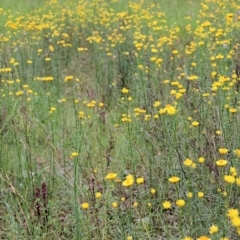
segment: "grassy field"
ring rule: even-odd
[[[58,0],[40,1],[20,0],[14,5],[9,1],[3,0],[0,4],[0,205],[0,239],[47,239],[160,240],[234,240],[240,237],[240,136],[240,6],[233,0],[178,1],[150,0],[133,1],[121,0]]]

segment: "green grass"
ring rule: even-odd
[[[15,4],[5,1],[0,2],[0,28],[2,32],[0,39],[0,194],[0,235],[2,239],[171,239],[234,239],[238,237],[240,218],[237,211],[240,179],[239,102],[239,22],[236,1],[181,1],[173,0],[170,5],[167,1],[73,1],[21,1]]]

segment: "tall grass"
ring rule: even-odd
[[[0,19],[2,34],[0,38],[0,165],[1,202],[0,233],[1,239],[208,239],[237,239],[240,231],[239,202],[239,160],[240,156],[239,125],[239,83],[240,79],[239,42],[240,14],[237,2],[212,0],[204,1],[171,1],[171,7],[167,1],[104,1],[100,0],[31,2],[21,0],[15,6],[4,0],[0,5]]]

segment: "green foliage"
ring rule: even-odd
[[[23,0],[13,5],[8,1],[1,1],[0,6],[0,115],[0,174],[1,200],[0,235],[2,239],[198,239],[236,239],[240,231],[239,202],[238,198],[240,182],[239,171],[240,146],[239,135],[240,129],[239,114],[240,110],[239,87],[240,76],[239,47],[240,11],[235,1],[189,1],[137,1],[69,0],[31,1]]]

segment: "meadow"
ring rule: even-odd
[[[170,1],[158,0],[108,0],[56,0],[40,1],[20,0],[14,6],[10,1],[2,0],[0,4],[0,218],[0,239],[32,239],[120,240],[234,240],[240,238],[240,60],[240,2],[232,0],[174,0]]]

